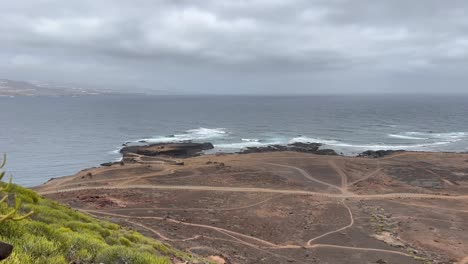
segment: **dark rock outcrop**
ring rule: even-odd
[[[130,154],[136,154],[146,156],[157,156],[182,157],[190,157],[200,155],[202,151],[212,149],[215,147],[210,143],[190,143],[163,143],[155,144],[140,146],[127,146],[121,149],[120,152],[125,157]]]
[[[100,164],[100,166],[106,166],[107,167],[115,165],[120,164],[120,162],[108,162]]]
[[[376,158],[380,158],[386,156],[391,155],[395,153],[403,152],[406,150],[379,150],[375,151],[371,150],[367,150],[359,154],[358,157],[365,157]]]
[[[9,257],[12,252],[13,248],[13,246],[11,245],[0,241],[0,261],[5,259]]]
[[[250,147],[238,153],[244,154],[253,153],[273,152],[284,151],[293,151],[306,153],[310,153],[320,155],[339,155],[334,150],[330,149],[319,149],[323,145],[319,143],[306,143],[296,142],[291,144],[285,145],[271,145],[263,147]]]

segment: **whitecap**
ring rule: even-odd
[[[243,142],[221,143],[223,144],[214,144],[214,147],[220,149],[244,149],[250,147],[262,147],[272,145],[284,144],[287,143],[277,138],[275,138],[267,140],[251,139],[244,138],[240,140]]]
[[[242,149],[250,147],[260,147],[270,145],[272,145],[272,143],[266,143],[251,141],[253,142],[236,142],[232,143],[216,144],[214,146],[215,148],[224,149]]]
[[[451,132],[443,133],[423,132],[404,132],[399,134],[399,135],[418,138],[425,139],[439,139],[445,141],[455,142],[463,139],[467,137],[468,135],[466,132]]]
[[[120,148],[113,150],[108,152],[108,154],[114,155],[119,154],[120,154]]]
[[[149,138],[138,140],[140,141],[152,143],[165,143],[174,142],[195,141],[199,141],[211,139],[224,137],[227,133],[224,128],[207,128],[199,127],[201,128],[187,130],[183,133],[169,136],[160,136]]]
[[[244,138],[240,139],[245,142],[258,142],[261,140],[257,139]]]
[[[418,149],[422,149],[427,148],[433,146],[444,145],[452,143],[453,142],[445,141],[442,141],[438,142],[423,144],[417,144],[399,145],[395,145],[373,144],[362,144],[364,145],[354,144],[344,143],[331,144],[329,145],[339,147],[354,148],[370,150],[399,150]]]
[[[405,135],[395,134],[389,134],[388,136],[390,137],[402,139],[417,140],[426,140],[429,138],[419,137]]]
[[[301,143],[319,143],[328,145],[335,144],[339,143],[339,142],[335,140],[331,140],[316,138],[312,138],[303,136],[299,136],[299,137],[292,138],[289,142],[290,143],[300,142]]]

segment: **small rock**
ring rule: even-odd
[[[5,259],[9,257],[12,252],[13,248],[13,246],[9,244],[1,242],[0,243],[0,261]]]

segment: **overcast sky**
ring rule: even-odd
[[[468,0],[380,0],[250,0],[86,0],[74,1],[52,0],[16,0],[0,2],[0,78],[81,83],[100,88],[133,91],[149,91],[175,93],[345,93],[368,92],[468,92]]]

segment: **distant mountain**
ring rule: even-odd
[[[0,79],[0,96],[74,96],[97,95],[103,93],[97,91],[88,89],[51,84],[39,83],[35,83],[5,79]]]

